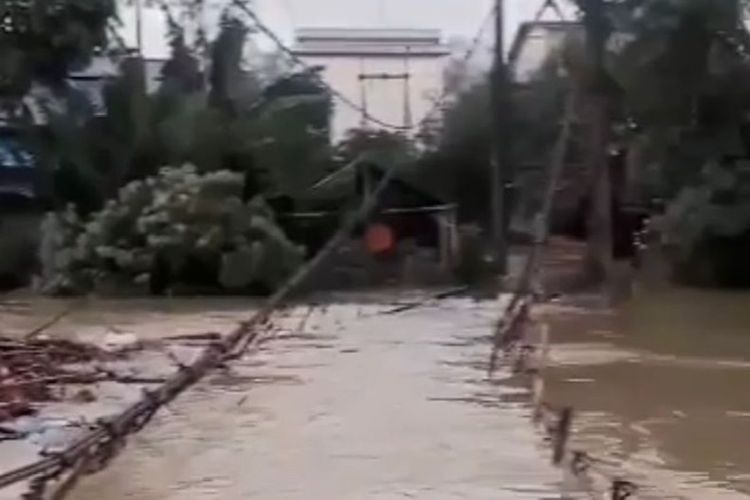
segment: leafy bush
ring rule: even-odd
[[[730,165],[709,164],[704,171],[702,184],[685,188],[671,204],[664,219],[663,233],[678,276],[681,280],[700,285],[750,286],[750,261],[747,257],[750,250],[750,163],[745,161]]]
[[[708,235],[723,237],[738,237],[750,229],[750,164],[741,165],[737,168],[729,168],[713,164],[706,167],[703,177],[703,183],[683,189],[679,196],[671,203],[665,218],[665,234],[673,247],[682,256],[688,255],[701,239]]]
[[[108,201],[103,209],[83,220],[71,205],[65,212],[48,214],[42,226],[40,257],[42,269],[38,287],[46,293],[81,293],[97,289],[106,284],[143,286],[151,281],[157,261],[166,265],[170,281],[193,285],[211,285],[231,290],[243,290],[251,287],[276,288],[299,266],[303,258],[303,250],[291,242],[275,222],[273,213],[259,196],[246,203],[241,200],[243,179],[241,174],[225,171],[199,174],[192,165],[179,168],[165,167],[155,176],[127,184],[116,199]]]

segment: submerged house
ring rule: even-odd
[[[346,216],[376,195],[377,200],[369,217],[357,228],[349,242],[339,254],[338,263],[343,266],[358,267],[370,271],[367,284],[383,279],[396,281],[415,280],[422,284],[445,281],[454,267],[458,252],[457,205],[446,202],[442,196],[424,187],[404,170],[382,159],[367,156],[333,173],[313,185],[299,205],[308,208],[280,215],[289,236],[298,241],[308,242],[308,252],[313,253],[323,245]],[[386,185],[381,184],[390,168],[398,168]]]

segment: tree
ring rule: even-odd
[[[491,148],[491,126],[489,110],[489,89],[486,79],[476,79],[469,75],[466,83],[456,76],[451,77],[456,90],[449,96],[440,124],[431,121],[419,136],[427,149],[420,166],[423,177],[435,185],[436,190],[448,194],[451,199],[458,202],[462,220],[485,223],[489,205],[489,163]],[[514,208],[530,206],[539,197],[538,187],[547,159],[558,133],[566,95],[570,89],[570,85],[562,69],[561,54],[554,53],[538,72],[527,84],[515,86],[511,96],[511,105],[514,110],[510,126],[514,129],[513,155],[519,168],[513,181],[519,188],[515,194]]]
[[[477,83],[458,94],[444,112],[443,123],[437,135],[436,147],[427,153],[420,163],[423,177],[437,184],[439,190],[448,193],[449,197],[459,203],[459,213],[462,219],[486,224],[490,222],[486,218],[489,211],[489,162],[491,150],[491,117],[487,110],[490,102],[489,87],[486,82]]]
[[[750,156],[750,142],[745,139],[750,101],[750,62],[747,57],[748,37],[740,17],[741,8],[747,3],[734,0],[685,0],[681,2],[662,0],[643,0],[612,12],[610,18],[622,43],[609,54],[612,73],[622,88],[622,107],[626,116],[637,127],[627,142],[636,161],[630,168],[632,175],[642,178],[641,187],[672,202],[669,211],[671,241],[679,241],[679,251],[671,252],[679,272],[694,282],[736,284],[737,277],[744,276],[745,284],[750,283],[742,258],[727,249],[746,248],[750,227],[744,202],[736,193],[746,193],[749,178],[742,173],[747,167],[738,159]],[[725,197],[727,190],[721,187],[726,179],[733,179],[735,195]],[[696,278],[696,270],[713,270]]]
[[[95,51],[107,45],[107,28],[116,15],[115,0],[3,0],[0,4],[4,21],[0,30],[0,95],[17,99],[26,94],[34,80],[56,87],[63,85],[70,71],[87,66]]]
[[[699,178],[704,163],[717,154],[736,154],[740,152],[739,129],[750,101],[747,86],[737,84],[748,79],[748,63],[742,59],[738,46],[730,40],[742,40],[746,36],[740,26],[736,0],[686,0],[682,2],[670,2],[663,0],[643,0],[638,7],[616,10],[612,23],[623,43],[610,54],[610,65],[614,77],[623,90],[623,107],[629,120],[637,124],[645,151],[644,161],[662,164],[663,187],[670,195]]]
[[[49,214],[43,226],[41,290],[48,293],[86,293],[104,286],[144,287],[149,281],[153,292],[159,293],[177,284],[228,289],[236,291],[272,290],[280,286],[301,263],[303,251],[289,240],[275,223],[274,214],[259,197],[247,202],[241,201],[242,175],[222,170],[200,175],[193,166],[164,168],[155,176],[129,183],[101,210],[83,218],[71,210]]]
[[[225,12],[221,22],[221,31],[211,47],[211,63],[209,78],[210,87],[209,100],[210,105],[230,115],[234,115],[238,112],[240,107],[256,98],[260,92],[260,86],[253,74],[244,71],[242,67],[243,55],[246,40],[249,30],[245,25],[235,18],[231,17]]]
[[[327,140],[332,103],[330,97],[319,83],[315,74],[308,71],[286,75],[261,88],[262,76],[254,69],[245,67],[245,45],[251,31],[225,11],[217,38],[211,45],[211,63],[206,77],[199,61],[198,48],[187,46],[183,28],[169,16],[172,56],[163,69],[163,82],[155,96],[150,98],[150,113],[149,140],[140,145],[146,148],[131,167],[130,179],[154,174],[160,165],[194,163],[201,172],[226,169],[242,173],[247,177],[246,198],[260,193],[273,194],[295,194],[321,176],[329,155]]]
[[[88,65],[93,55],[107,45],[107,29],[116,16],[115,0],[1,0],[0,8],[3,21],[0,27],[0,105],[4,119],[9,119],[28,143],[32,145],[36,158],[37,188],[42,197],[54,199],[54,184],[65,185],[69,195],[79,195],[84,203],[92,206],[97,204],[96,174],[80,165],[85,156],[79,145],[79,137],[92,131],[86,129],[86,123],[91,114],[91,107],[82,94],[68,85],[67,78],[70,72]],[[43,109],[48,126],[41,130],[35,127],[34,118],[22,99],[28,95],[34,84],[39,91],[36,95],[37,107]]]
[[[335,146],[334,162],[340,167],[346,166],[364,154],[376,154],[385,155],[402,163],[416,158],[416,151],[412,142],[401,133],[378,129],[357,129],[348,130],[343,139]]]

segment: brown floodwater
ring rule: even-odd
[[[84,480],[70,497],[76,499],[276,499],[303,500],[420,498],[442,500],[465,498],[501,500],[559,498],[561,474],[550,465],[549,452],[530,423],[528,406],[501,402],[517,388],[485,378],[489,352],[486,337],[501,308],[499,302],[448,301],[396,315],[381,314],[393,307],[381,298],[318,308],[305,322],[307,307],[296,307],[278,321],[283,327],[276,337],[230,368],[213,374],[163,410],[106,471]],[[99,302],[96,314],[83,310],[65,319],[59,327],[63,335],[89,336],[110,329],[149,336],[227,329],[227,322],[245,318],[235,304],[223,310],[218,302],[173,301],[165,312],[152,305],[139,313],[139,303],[130,301],[118,307],[116,302]]]
[[[656,490],[662,498],[721,499],[750,497],[750,325],[750,294],[668,288],[638,290],[633,300],[614,311],[603,311],[597,314],[564,306],[546,306],[542,314],[549,322],[554,345],[551,352],[552,366],[545,373],[547,396],[553,403],[573,406],[576,410],[575,427],[576,445],[616,464],[627,476]]]
[[[487,336],[500,309],[499,303],[452,299],[396,315],[386,315],[388,298],[348,296],[348,302],[317,309],[308,317],[307,307],[294,307],[280,320],[276,337],[227,370],[214,373],[161,412],[106,471],[85,479],[70,497],[77,500],[158,499],[326,499],[546,499],[579,498],[578,494],[560,492],[570,486],[549,463],[549,450],[530,423],[530,410],[516,380],[503,372],[491,382],[486,379]],[[562,305],[544,306],[539,315],[552,326],[551,364],[545,371],[547,400],[575,408],[573,445],[615,465],[616,470],[641,485],[645,498],[731,499],[750,497],[750,294],[665,289],[639,291],[631,302],[614,311],[583,309]],[[239,299],[87,301],[53,327],[52,334],[89,339],[112,332],[133,333],[143,338],[226,330],[253,310],[253,303]],[[25,333],[70,303],[23,301],[0,304],[5,334]]]

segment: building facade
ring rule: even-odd
[[[389,29],[339,29],[309,28],[296,31],[295,54],[311,66],[320,67],[323,80],[344,95],[348,100],[365,109],[367,115],[390,124],[409,127],[416,124],[434,109],[434,102],[443,92],[443,71],[449,51],[442,41],[440,32],[435,30]],[[364,126],[383,127],[365,119],[365,114],[336,99],[332,127],[332,140],[337,141],[344,137],[347,130]]]

